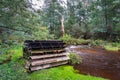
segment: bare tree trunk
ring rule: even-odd
[[[63,37],[65,33],[64,28],[64,18],[65,17],[61,16],[61,34]]]

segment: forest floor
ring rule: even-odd
[[[76,71],[73,67],[75,66],[68,65],[64,65],[60,66],[47,69],[40,70],[30,73],[28,73],[24,67],[24,60],[22,56],[23,54],[22,50],[22,46],[14,46],[9,49],[3,49],[3,51],[7,50],[7,53],[5,54],[1,54],[0,57],[0,80],[18,80],[16,79],[23,80],[107,80],[107,79],[99,77],[91,76],[90,74],[86,75],[82,74],[83,73],[79,74],[77,69]]]
[[[79,70],[79,73],[82,74],[88,74],[99,77],[103,77],[111,80],[120,80],[119,77],[120,79],[120,51],[118,52],[110,51],[106,51],[104,48],[100,47],[95,47],[79,46],[71,46],[69,49],[69,50],[77,53],[81,56],[82,60],[82,63],[74,66],[74,70],[75,69]]]

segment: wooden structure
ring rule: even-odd
[[[37,40],[31,41],[33,40],[26,40],[24,44],[23,51],[23,55],[26,61],[26,68],[31,71],[33,71],[41,69],[48,68],[60,65],[67,64],[69,59],[69,57],[68,57],[66,52],[65,51],[65,43],[62,41],[56,40],[58,41],[53,40],[55,41],[47,40],[43,40],[41,41]]]

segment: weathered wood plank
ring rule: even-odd
[[[55,57],[64,56],[68,54],[69,53],[62,53],[58,54],[49,54],[43,55],[31,56],[30,57],[31,60],[35,60],[45,58]]]
[[[65,51],[65,49],[60,49],[58,50],[43,50],[37,51],[39,50],[35,51],[28,51],[32,54],[36,54],[48,52],[59,52],[57,53]]]
[[[46,64],[41,66],[30,67],[30,71],[33,71],[43,69],[53,67],[61,65],[66,64],[69,62],[67,61],[63,61],[65,62],[54,63],[50,64]]]
[[[69,60],[69,57],[67,56],[63,57],[54,58],[46,59],[34,61],[31,62],[30,65],[33,66],[41,65],[51,63],[63,61]]]

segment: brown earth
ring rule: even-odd
[[[89,74],[95,76],[106,78],[112,80],[120,80],[120,52],[116,52],[108,51],[105,50],[101,47],[93,47],[89,48],[85,47],[86,48],[76,47],[77,48],[73,47],[75,48],[70,48],[70,50],[71,50],[78,53],[81,57],[82,59],[82,63],[74,66],[75,69],[79,70],[79,73],[85,74]]]

